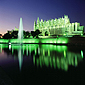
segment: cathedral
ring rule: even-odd
[[[42,31],[41,35],[44,36],[45,36],[46,32],[48,35],[49,36],[56,35],[54,36],[59,35],[65,36],[66,35],[70,36],[73,35],[71,36],[76,35],[83,35],[84,31],[84,26],[80,26],[80,23],[74,22],[76,23],[70,23],[70,21],[67,15],[64,15],[64,17],[56,19],[57,18],[50,20],[49,20],[45,21],[47,20],[43,21],[42,18],[40,22],[39,17],[38,17],[37,21],[38,22],[34,21],[34,30],[35,32],[38,28],[40,31],[41,33]]]

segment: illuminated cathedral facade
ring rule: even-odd
[[[41,33],[42,31],[41,35],[45,36],[46,32],[48,35],[48,36],[55,35],[64,35],[62,36],[67,35],[83,35],[84,31],[84,26],[80,26],[80,23],[74,22],[76,23],[70,23],[70,21],[67,15],[64,15],[64,17],[57,19],[56,18],[51,20],[49,20],[45,21],[47,20],[43,21],[42,18],[40,22],[39,17],[38,17],[37,21],[38,22],[34,21],[34,30],[35,32],[38,28],[40,31]]]

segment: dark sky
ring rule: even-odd
[[[24,30],[29,31],[33,30],[34,21],[37,20],[38,16],[41,19],[46,20],[58,18],[60,18],[65,15],[68,15],[69,18],[71,23],[74,22],[78,22],[82,25],[85,26],[85,21],[84,23],[85,17],[85,0],[0,0],[0,33],[4,33],[8,31],[6,30],[10,30],[15,29],[15,25],[18,29],[19,25],[19,20],[21,16],[23,20],[23,26]]]

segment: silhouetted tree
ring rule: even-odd
[[[29,31],[26,31],[26,38],[30,37],[30,35]]]
[[[36,39],[37,37],[38,39],[39,34],[41,33],[40,30],[37,29],[35,32]]]
[[[25,31],[27,32],[23,31],[23,34],[24,38],[29,38],[30,36],[30,35],[29,31]]]
[[[0,38],[2,35],[3,34],[0,34]]]
[[[31,31],[31,36],[32,34],[33,38],[36,36],[34,31]]]
[[[24,38],[26,38],[26,32],[24,30],[23,33]]]
[[[0,34],[0,39],[2,35],[3,34]]]
[[[8,33],[4,34],[3,38],[6,39],[11,39],[12,37],[12,35]]]
[[[11,34],[12,38],[18,38],[18,31],[13,31]]]

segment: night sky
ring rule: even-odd
[[[58,18],[60,18],[65,15],[68,15],[69,18],[71,23],[74,22],[78,22],[82,25],[85,26],[85,0],[0,0],[0,33],[3,34],[7,32],[7,30],[11,30],[16,28],[15,27],[19,28],[19,21],[21,16],[23,20],[23,27],[25,31],[29,31],[33,30],[34,21],[37,20],[38,16],[41,19],[46,20]]]

